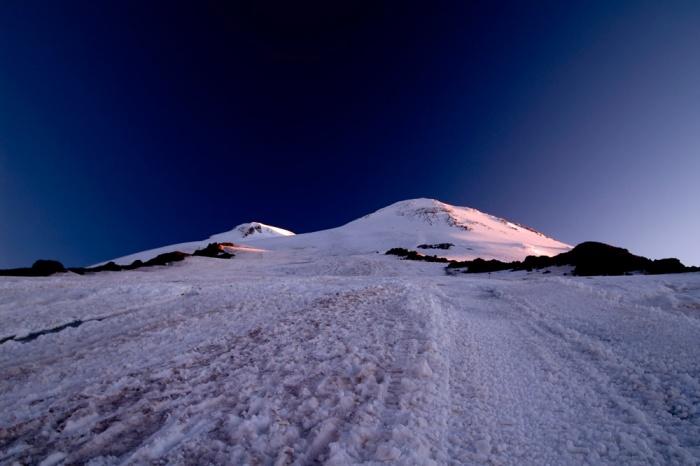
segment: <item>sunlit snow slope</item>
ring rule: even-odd
[[[435,254],[457,260],[470,260],[478,257],[506,261],[521,260],[530,255],[553,255],[570,250],[571,246],[562,243],[531,229],[468,207],[456,207],[431,199],[415,199],[396,203],[338,228],[293,236],[285,230],[266,226],[263,234],[242,236],[240,231],[249,231],[249,223],[230,232],[212,236],[210,240],[169,246],[117,259],[117,263],[126,264],[136,259],[147,260],[160,253],[176,250],[191,252],[211,241],[240,243],[269,251],[328,255],[353,255],[373,253],[383,253],[392,248],[399,247],[415,250],[418,246],[450,243],[454,245],[448,250],[425,250],[431,255]]]
[[[498,259],[503,261],[522,260],[528,255],[553,255],[570,250],[570,246],[545,236],[534,230],[482,212],[472,208],[452,206],[433,199],[415,199],[396,203],[339,228],[317,234],[331,238],[335,246],[354,252],[368,252],[374,249],[383,252],[393,247],[402,247],[415,250],[421,244],[451,243],[455,245],[448,250],[434,250],[430,253],[453,259],[467,260],[479,257],[486,259]]]
[[[128,255],[114,260],[117,264],[127,265],[136,260],[140,260],[145,261],[153,258],[160,254],[175,251],[179,251],[187,253],[192,253],[197,250],[205,248],[208,244],[213,242],[224,243],[228,242],[239,244],[245,244],[253,240],[279,237],[294,236],[293,232],[280,228],[263,224],[259,222],[252,222],[239,225],[230,231],[214,235],[205,240],[195,241],[171,245]]]

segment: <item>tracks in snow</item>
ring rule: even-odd
[[[571,463],[610,464],[633,463],[658,464],[662,463],[693,464],[699,459],[692,438],[700,436],[698,418],[686,423],[700,404],[697,363],[689,361],[679,364],[672,355],[686,353],[698,330],[683,328],[684,319],[675,319],[670,315],[655,315],[653,308],[629,312],[631,307],[584,288],[563,286],[545,281],[534,283],[525,282],[481,280],[466,284],[462,294],[452,294],[444,298],[453,305],[457,318],[455,327],[457,355],[464,357],[463,364],[471,370],[471,375],[456,374],[454,384],[464,384],[464,392],[472,394],[468,422],[463,424],[453,417],[452,432],[463,432],[465,436],[455,439],[454,444],[471,446],[459,457],[467,462],[491,461],[498,464]],[[664,327],[679,341],[654,342],[654,334]],[[662,355],[649,354],[646,345],[651,344],[677,348]],[[582,302],[587,308],[586,315],[579,312]]]
[[[296,277],[279,268],[270,277],[241,275],[226,281],[221,273],[201,270],[209,279],[183,279],[174,268],[172,281],[152,276],[153,305],[133,313],[43,336],[25,346],[12,341],[0,346],[5,361],[0,367],[0,462],[39,463],[45,459],[68,463],[220,464],[341,465],[356,463],[416,465],[499,464],[549,464],[698,463],[700,430],[700,356],[697,345],[698,325],[681,313],[668,313],[658,307],[630,305],[612,291],[567,280],[505,280],[470,277],[384,276],[398,272],[391,264],[366,258],[344,264],[339,257],[325,263],[304,265]],[[72,300],[85,316],[95,311],[94,300]],[[104,291],[109,308],[119,308],[119,293]],[[187,280],[189,292],[172,294]]]
[[[201,287],[178,303],[164,302],[137,321],[124,320],[121,327],[97,321],[86,331],[84,326],[38,339],[4,379],[44,394],[37,397],[22,390],[0,390],[2,406],[28,406],[16,412],[5,411],[0,430],[1,459],[39,462],[49,457],[68,462],[85,462],[97,458],[105,464],[163,462],[173,464],[215,463],[344,464],[353,461],[394,461],[400,464],[427,464],[442,451],[444,420],[438,399],[444,360],[437,350],[438,329],[423,293],[399,280],[324,277]],[[69,338],[71,350],[56,354],[52,347]],[[6,351],[21,351],[16,343]]]

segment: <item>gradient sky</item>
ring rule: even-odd
[[[687,265],[700,265],[700,2],[603,1],[599,2],[301,2],[160,2],[30,1],[0,3],[0,268],[29,266],[38,258],[56,259],[68,266],[82,266],[163,245],[206,238],[248,221],[259,221],[301,233],[336,227],[402,199],[425,197],[474,208],[518,222],[572,245],[588,240],[603,241],[651,258],[678,257]]]

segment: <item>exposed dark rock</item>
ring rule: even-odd
[[[172,252],[159,255],[145,263],[139,260],[134,261],[129,265],[119,265],[113,262],[109,262],[100,266],[89,268],[73,268],[65,269],[60,262],[54,261],[36,261],[32,268],[28,268],[4,270],[0,270],[0,275],[11,276],[47,276],[59,272],[64,272],[69,271],[81,275],[88,273],[92,273],[109,271],[116,272],[126,270],[133,270],[142,267],[146,267],[162,265],[166,265],[170,263],[184,260],[184,258],[190,255],[179,251]]]
[[[143,263],[142,267],[159,266],[166,265],[170,263],[184,260],[184,258],[190,255],[179,251],[172,252],[161,254],[152,259],[148,260],[147,262]]]
[[[235,246],[231,243],[210,243],[206,248],[193,252],[193,256],[199,256],[217,258],[227,259],[232,257],[235,255],[225,252],[224,246]]]
[[[37,260],[32,266],[31,268],[21,268],[0,270],[0,276],[14,276],[37,277],[45,277],[57,273],[66,272],[65,267],[60,262],[52,260]]]
[[[143,262],[140,260],[135,260],[130,265],[126,267],[127,270],[131,270],[136,269],[143,266]]]
[[[480,258],[469,261],[451,261],[447,268],[452,269],[466,268],[465,273],[487,273],[505,270],[512,270],[520,264],[519,262],[515,262],[507,263],[494,259],[488,261]]]
[[[678,259],[674,258],[669,258],[665,259],[655,260],[652,262],[647,270],[651,274],[658,274],[681,273],[686,272],[688,268],[683,265]]]
[[[40,276],[35,274],[31,268],[18,268],[14,269],[0,269],[0,276],[24,276],[28,277],[35,276]]]
[[[257,225],[252,225],[247,228],[248,229],[242,228],[239,230],[243,235],[243,237],[246,237],[252,235],[256,233],[261,233],[263,232],[262,227],[260,224],[255,224]]]
[[[422,244],[417,246],[417,248],[422,249],[442,249],[446,250],[449,249],[455,245],[451,243],[440,243],[438,244]]]
[[[487,273],[505,270],[509,270],[513,268],[513,263],[505,263],[494,259],[486,261],[486,260],[479,258],[470,261],[466,273]]]
[[[571,251],[555,256],[559,261],[564,261],[576,267],[573,273],[580,276],[615,275],[622,275],[627,272],[640,271],[646,271],[651,262],[649,259],[631,254],[627,249],[615,247],[603,243],[593,242],[585,242],[578,245]]]
[[[106,264],[91,269],[89,270],[93,272],[110,271],[119,271],[123,270],[126,266],[121,266],[112,261],[111,261]]]
[[[415,251],[408,250],[403,248],[394,248],[386,252],[387,255],[396,255],[401,257],[405,260],[412,260],[430,262],[440,262],[445,263],[450,262],[448,259],[435,256],[429,256],[421,254]]]
[[[443,258],[423,256],[419,253],[401,248],[394,248],[386,253],[402,256],[406,260],[428,260],[432,262],[449,262],[447,269],[466,269],[463,273],[478,273],[493,272],[505,270],[524,270],[531,271],[556,266],[574,266],[573,275],[584,276],[615,275],[623,275],[639,272],[649,274],[679,273],[700,271],[699,267],[686,267],[677,259],[672,258],[668,259],[654,260],[632,254],[626,249],[620,248],[597,242],[585,242],[578,245],[570,251],[552,257],[546,256],[528,256],[521,262],[513,262],[507,263],[496,260],[486,260],[479,258],[469,261],[453,261]]]
[[[66,272],[66,270],[63,265],[59,262],[54,260],[37,260],[32,266],[32,270],[41,276],[47,276],[55,273]]]

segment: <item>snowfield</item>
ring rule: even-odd
[[[700,464],[700,274],[585,278],[567,276],[559,269],[549,274],[513,272],[485,275],[447,275],[440,264],[403,261],[381,254],[313,255],[304,250],[276,250],[242,248],[232,260],[193,257],[170,266],[82,276],[65,274],[44,278],[0,277],[0,463],[53,465],[182,464],[328,465],[587,464]]]
[[[43,278],[0,277],[0,464],[91,465],[151,464],[156,465],[244,464],[257,465],[427,465],[700,464],[700,274],[583,278],[570,276],[570,268],[554,268],[546,273],[506,272],[483,275],[447,274],[442,264],[405,261],[382,253],[391,248],[450,243],[449,250],[431,250],[454,259],[493,258],[510,262],[534,253],[555,254],[571,247],[534,231],[473,209],[450,206],[428,198],[400,202],[339,228],[301,235],[259,223],[245,224],[208,240],[134,254],[117,262],[124,264],[181,248],[190,253],[214,240],[235,242],[230,260],[194,256],[168,266],[79,276],[69,273]]]

